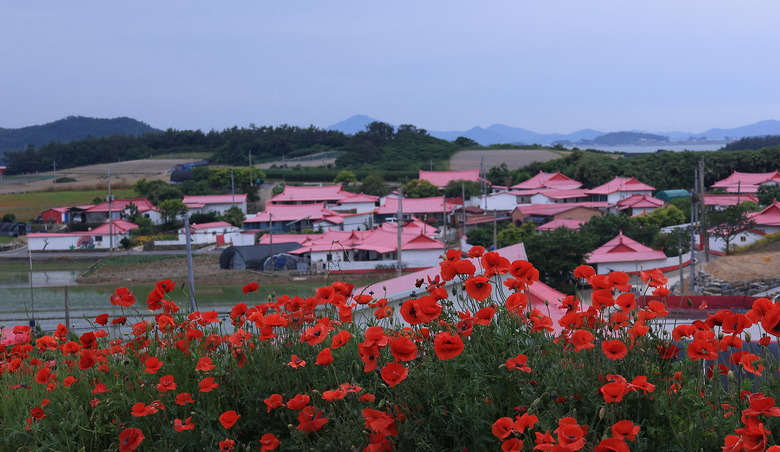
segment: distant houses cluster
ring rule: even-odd
[[[438,197],[412,199],[399,197],[397,191],[380,197],[346,191],[341,185],[307,186],[285,186],[283,191],[266,202],[264,210],[247,218],[240,229],[223,222],[190,225],[193,243],[261,247],[271,254],[274,246],[293,257],[298,269],[317,271],[365,272],[397,267],[399,259],[406,269],[426,268],[445,252],[447,234],[466,233],[478,225],[501,218],[517,225],[532,221],[541,233],[562,227],[576,230],[593,217],[610,213],[623,213],[629,216],[645,215],[664,206],[674,197],[691,195],[685,190],[668,190],[654,194],[655,188],[631,177],[617,177],[596,188],[581,188],[583,184],[560,173],[539,173],[524,182],[508,187],[492,186],[489,193],[467,199]],[[104,249],[117,244],[137,226],[125,220],[132,210],[158,224],[163,220],[160,212],[146,198],[114,200],[100,204],[52,208],[40,214],[49,223],[100,224],[92,229],[70,232],[28,233],[30,250]],[[650,249],[621,234],[590,253],[587,261],[605,270],[663,267],[669,263],[663,252]],[[721,209],[746,201],[757,201],[755,194],[761,185],[780,185],[780,172],[759,174],[737,172],[711,186],[726,193],[705,195],[704,202],[709,209]],[[183,201],[191,213],[223,212],[234,206],[247,213],[246,194],[211,196],[186,196]],[[453,181],[482,182],[477,169],[468,171],[420,171],[419,177],[441,189]],[[758,226],[749,240],[780,230],[780,204],[776,202],[751,216]],[[184,230],[179,230],[179,239],[160,242],[160,246],[184,244]]]

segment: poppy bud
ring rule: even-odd
[[[289,424],[287,425],[288,429],[292,429],[291,430],[295,428],[295,426],[291,424]]]
[[[731,370],[729,370],[727,374],[727,377],[729,381],[735,381],[735,376],[733,371]]]
[[[598,416],[599,414],[599,419],[601,420],[605,417],[605,413],[606,411],[604,406],[602,406],[599,411]]]
[[[500,369],[502,369],[506,368],[506,364],[504,363],[503,363],[497,367]]]
[[[687,300],[686,298],[686,304],[688,307],[692,307],[693,306],[693,302],[692,302],[689,297]]]
[[[549,306],[549,302],[546,298],[544,301],[545,306]]]
[[[752,337],[749,331],[745,331],[745,341],[749,343],[751,342]]]
[[[718,333],[718,340],[722,340],[725,336],[725,335],[722,331]]]
[[[382,401],[381,399],[378,405],[378,408],[383,408],[386,404],[386,399],[382,399]]]

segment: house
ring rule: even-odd
[[[428,171],[420,170],[418,179],[427,181],[431,183],[441,190],[448,185],[449,182],[462,180],[464,181],[479,182],[482,180],[480,177],[479,169],[472,169],[474,170],[452,171]]]
[[[585,261],[589,264],[595,264],[599,274],[604,274],[615,271],[621,271],[630,273],[657,268],[662,268],[668,266],[667,257],[663,252],[654,250],[624,235],[621,231],[617,236],[587,255]]]
[[[738,205],[743,202],[748,202],[758,203],[758,199],[756,195],[752,194],[704,194],[704,203],[707,208],[711,210],[723,210],[729,207]]]
[[[362,193],[356,194],[350,194],[350,196],[343,198],[337,202],[338,205],[332,209],[340,212],[363,213],[368,213],[373,212],[378,205],[379,197]]]
[[[397,267],[398,251],[398,236],[397,229],[380,227],[367,231],[329,231],[322,234],[277,234],[261,236],[259,244],[300,243],[300,247],[288,253],[301,256],[313,270],[347,273],[373,272],[379,269],[389,269]],[[404,228],[401,235],[402,265],[407,269],[427,267],[432,262],[437,262],[445,249],[445,245],[425,234],[418,228]]]
[[[433,279],[440,274],[440,259],[429,263],[430,267],[355,289],[352,293],[356,295],[366,294],[378,298],[387,298],[388,305],[393,307],[393,321],[406,324],[400,313],[400,305],[406,300],[426,294],[424,287],[418,288],[416,283],[420,280],[425,281]],[[547,307],[548,302],[553,305],[566,296],[538,280],[533,283],[529,285],[526,293],[532,306],[552,317],[554,327],[559,329],[557,321],[566,311]],[[528,260],[523,244],[519,243],[497,250],[500,255],[506,258],[511,262],[517,260]],[[366,322],[372,320],[374,309],[366,305],[356,305],[354,312],[354,318],[356,322]],[[462,312],[468,310],[474,314],[474,306],[467,306],[459,296],[450,298],[456,310]],[[455,279],[446,282],[444,287],[449,294],[456,290],[463,294],[463,289],[459,279]],[[482,268],[478,257],[471,260],[479,274]],[[499,283],[495,284],[496,290],[505,288]],[[501,275],[497,278],[506,279],[509,275]],[[508,294],[504,289],[504,294]]]
[[[95,249],[108,249],[120,247],[120,241],[124,238],[128,238],[130,231],[137,228],[136,224],[120,219],[105,223],[88,231],[84,231],[60,233],[34,233],[28,234],[28,246],[31,251],[72,250]]]
[[[403,198],[401,205],[404,218],[408,218],[414,216],[425,221],[430,219],[434,219],[439,222],[445,221],[449,223],[451,215],[461,206],[446,202],[445,197],[433,197],[429,198]],[[383,205],[375,209],[374,213],[377,223],[396,218],[398,211],[398,198],[386,197]]]
[[[282,204],[266,204],[266,210],[252,217],[247,219],[243,222],[243,230],[261,230],[276,233],[301,232],[305,229],[313,229],[315,222],[336,213],[325,208],[324,203],[311,204],[290,205]]]
[[[636,194],[618,201],[616,206],[618,211],[622,211],[629,216],[636,216],[652,212],[657,209],[665,205],[664,201],[646,194]]]
[[[512,213],[512,222],[517,226],[529,221],[539,225],[558,219],[589,221],[594,216],[600,216],[610,206],[604,202],[584,202],[586,203],[542,204],[517,206]]]
[[[103,223],[109,221],[109,212],[111,220],[118,220],[131,214],[134,206],[138,213],[145,217],[150,219],[154,224],[158,224],[162,223],[162,216],[153,204],[146,198],[134,198],[132,199],[116,199],[108,201],[83,209],[79,207],[71,207],[69,213],[69,222],[98,223]]]
[[[468,206],[476,206],[485,210],[512,211],[517,205],[528,204],[576,203],[589,202],[590,196],[587,189],[570,189],[543,188],[539,189],[517,190],[515,189],[493,193],[484,196],[472,197],[467,203]]]
[[[247,194],[231,194],[229,195],[215,195],[193,196],[184,196],[182,201],[187,207],[190,214],[197,213],[209,213],[213,212],[222,214],[232,207],[238,207],[246,216],[247,212]]]
[[[513,190],[532,190],[549,188],[553,188],[562,190],[579,189],[583,184],[566,176],[559,172],[553,173],[545,173],[540,171],[538,174],[525,181],[510,187]]]
[[[756,222],[756,226],[755,229],[760,231],[765,234],[772,234],[780,231],[780,202],[773,200],[773,203],[761,211],[756,213],[750,214],[750,218]]]
[[[710,188],[713,189],[722,189],[729,193],[757,193],[760,186],[776,185],[780,184],[780,173],[776,170],[772,172],[762,173],[744,173],[735,171],[729,176],[714,183]]]
[[[540,232],[547,232],[552,231],[561,227],[573,230],[579,230],[581,226],[586,222],[582,220],[570,219],[556,219],[537,227],[536,230]]]
[[[643,183],[632,177],[615,177],[614,179],[602,185],[589,190],[588,193],[591,197],[591,201],[598,202],[607,202],[610,204],[617,204],[617,202],[636,194],[643,195],[641,194],[651,195],[655,188]]]
[[[190,227],[190,243],[193,245],[206,245],[215,244],[219,246],[233,242],[233,237],[240,232],[239,228],[223,221],[213,222],[198,224],[192,224]],[[185,228],[178,229],[178,240],[154,241],[155,246],[179,246],[186,245],[186,239]]]
[[[342,190],[342,184],[337,185],[317,186],[285,186],[283,192],[272,197],[266,204],[285,205],[322,204],[329,207],[337,205],[340,201],[354,196],[355,194]]]
[[[343,213],[336,210],[332,211],[328,210],[328,214],[324,215],[322,219],[313,222],[312,226],[317,231],[324,231],[334,230],[341,231],[364,230],[373,228],[373,211],[361,213]]]
[[[56,207],[43,211],[40,215],[40,220],[46,223],[58,224],[67,223],[67,215],[70,211],[71,207]]]

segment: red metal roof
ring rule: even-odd
[[[218,221],[216,222],[211,222],[199,224],[195,224],[191,225],[191,229],[198,230],[208,229],[213,228],[234,228],[234,226],[227,222],[223,221]]]
[[[600,186],[594,188],[588,191],[589,194],[604,195],[620,192],[647,191],[652,191],[656,188],[643,183],[632,177],[615,177],[614,179]]]
[[[664,201],[645,194],[635,194],[627,198],[621,200],[617,202],[618,209],[621,210],[631,208],[656,208],[664,206],[665,202]]]
[[[183,203],[189,207],[191,204],[197,207],[202,207],[207,204],[221,204],[242,203],[246,201],[247,195],[245,194],[237,194],[233,195],[229,194],[227,195],[208,195],[188,196],[184,196]]]
[[[755,213],[751,215],[751,219],[753,219],[758,225],[771,226],[780,226],[780,202],[774,200],[772,204],[760,212]]]
[[[342,190],[342,185],[338,185],[316,186],[312,187],[308,186],[285,186],[284,191],[276,196],[272,197],[269,203],[296,202],[318,203],[319,202],[335,202],[355,196],[354,194]]]
[[[600,209],[609,207],[608,202],[583,202],[579,203],[563,203],[519,205],[515,209],[524,215],[540,215],[544,216],[555,215],[578,207],[582,207],[594,209]]]
[[[433,197],[429,198],[403,198],[402,205],[403,213],[413,215],[417,214],[436,213],[442,213],[445,207],[443,197]],[[386,198],[385,204],[376,209],[375,213],[382,215],[397,214],[398,210],[398,198]],[[447,213],[457,209],[457,205],[446,203]]]
[[[757,193],[759,185],[772,182],[780,184],[780,173],[776,170],[772,172],[762,173],[744,173],[735,171],[728,177],[713,184],[710,188],[719,188],[724,189],[728,192],[733,193],[741,192],[742,193]]]
[[[704,195],[704,204],[708,206],[734,206],[747,201],[758,203],[758,199],[756,195],[743,193],[745,194],[731,195]]]
[[[132,199],[115,199],[110,204],[110,210],[115,212],[125,210],[129,204],[133,204],[138,208],[138,212],[141,213],[156,209],[154,205],[146,198],[136,198]],[[86,209],[87,212],[109,212],[109,202],[103,202]]]
[[[325,216],[334,214],[334,212],[324,208],[324,203],[316,203],[312,204],[289,205],[279,204],[267,204],[264,212],[259,213],[254,217],[246,219],[243,223],[248,223],[267,222],[271,220],[275,222],[280,221],[295,221],[304,219],[319,220]]]
[[[545,173],[540,171],[538,174],[525,181],[510,187],[512,189],[534,189],[547,188],[570,189],[575,189],[581,187],[582,183],[568,177],[559,172],[553,173]]]
[[[537,231],[551,231],[556,229],[562,227],[574,230],[579,230],[581,226],[586,222],[581,220],[565,219],[556,219],[537,227]]]
[[[626,236],[621,231],[617,236],[592,252],[586,258],[586,263],[625,262],[642,261],[666,259],[666,255],[661,251],[657,251],[645,246]]]

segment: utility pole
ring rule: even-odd
[[[699,220],[704,248],[705,258],[705,262],[709,262],[709,235],[705,223],[706,206],[704,202],[705,190],[704,177],[705,179],[705,165],[704,158],[701,158],[699,162],[699,172],[698,185],[700,217]]]
[[[443,238],[444,236],[445,252],[446,252],[448,248],[448,243],[447,220],[447,210],[446,195],[443,195],[443,209],[442,214],[443,212],[442,230]]]
[[[684,295],[684,277],[682,253],[682,230],[677,228],[678,238],[678,264],[679,268],[680,288],[680,295]]]
[[[197,311],[195,296],[194,276],[192,251],[191,242],[191,235],[189,219],[189,214],[185,214],[184,217],[185,242],[186,246],[187,263],[189,284],[189,288],[190,312],[194,312]]]
[[[690,234],[691,238],[690,257],[690,269],[689,290],[689,294],[692,295],[695,293],[695,269],[696,265],[695,260],[695,233],[694,220],[696,209],[695,202],[691,202],[691,212]],[[695,200],[695,195],[692,196],[692,201]]]
[[[497,250],[497,216],[495,208],[493,211],[493,250]]]
[[[402,240],[403,218],[402,198],[403,199],[402,187],[399,187],[398,192],[398,204],[396,224],[397,224],[397,276],[401,277],[402,273]]]
[[[252,153],[250,149],[249,154],[249,182],[250,186],[253,186],[253,182],[252,173],[253,175],[252,168],[253,170],[252,161]]]
[[[108,191],[107,195],[108,207],[109,234],[109,241],[110,253],[113,258],[114,255],[114,236],[113,232],[114,230],[113,226],[114,226],[112,215],[112,205],[111,182],[110,177],[111,179],[110,167],[107,174],[107,183]]]
[[[466,218],[465,193],[464,182],[461,182],[461,189],[463,202],[462,209],[462,222],[461,227],[462,231],[461,236],[461,240],[465,240],[466,234]]]
[[[271,257],[271,261],[272,265],[271,267],[271,271],[273,271],[275,266],[275,261],[273,251],[273,230],[272,215],[269,211],[269,253]]]
[[[30,294],[31,305],[30,314],[30,318],[29,322],[32,329],[34,329],[36,324],[35,317],[34,293],[33,284],[33,272],[32,255],[31,250],[28,245],[29,265],[29,272]]]
[[[235,199],[234,180],[234,172],[231,168],[231,187],[232,203],[235,203]]]

